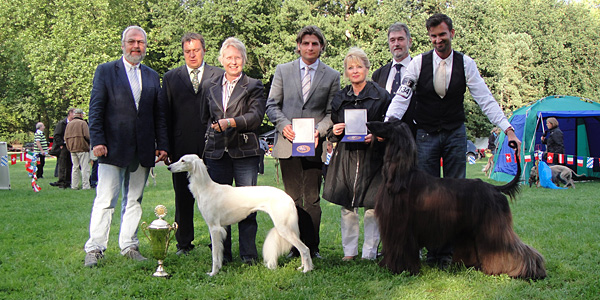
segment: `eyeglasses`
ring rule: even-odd
[[[135,45],[137,43],[140,45],[145,45],[146,43],[146,41],[144,40],[135,40],[131,39],[126,41],[126,43],[129,45]]]
[[[199,48],[195,49],[192,49],[184,50],[184,54],[187,55],[191,54],[192,52],[196,54],[197,54],[203,50]]]

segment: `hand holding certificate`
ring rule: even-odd
[[[292,142],[292,156],[315,156],[315,129],[314,118],[296,118],[292,120],[292,125],[295,136]]]
[[[345,129],[345,134],[341,142],[364,142],[366,137],[368,133],[366,124],[367,120],[367,109],[344,109]]]

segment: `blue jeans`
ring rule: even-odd
[[[435,177],[440,177],[440,158],[443,158],[443,177],[448,178],[466,178],[466,132],[464,124],[453,130],[442,130],[438,132],[429,133],[422,129],[417,130],[416,140],[418,152],[418,165],[420,169]]]
[[[232,185],[235,179],[235,186],[256,186],[257,182],[258,165],[260,157],[256,156],[241,158],[231,158],[226,151],[221,158],[216,160],[208,159],[204,160],[211,178],[215,183]],[[257,229],[256,212],[251,214],[245,219],[238,223],[240,255],[242,259],[257,259],[258,255],[255,243]],[[224,260],[232,261],[231,244],[231,226],[226,226],[227,235],[224,241]]]
[[[464,124],[453,130],[443,130],[436,132],[429,133],[422,129],[417,129],[417,137],[418,165],[420,169],[436,177],[440,177],[440,158],[443,158],[443,177],[448,178],[466,178],[466,147],[467,149],[465,125]],[[438,248],[428,249],[427,258],[429,262],[441,264],[444,260],[451,261],[453,252],[453,240],[448,243]]]

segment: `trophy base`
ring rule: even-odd
[[[169,275],[166,271],[164,271],[163,265],[161,260],[158,261],[159,265],[157,268],[156,272],[154,273],[153,274],[154,277],[164,277],[162,278],[170,277],[170,273]]]

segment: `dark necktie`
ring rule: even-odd
[[[396,75],[395,75],[391,90],[391,94],[394,95],[398,89],[400,85],[401,77],[401,70],[402,66],[401,64],[397,64],[395,65],[396,71]]]

